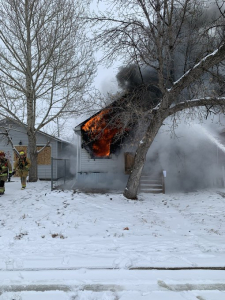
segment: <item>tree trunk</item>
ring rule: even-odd
[[[157,118],[153,119],[153,121],[151,121],[146,131],[145,135],[140,142],[137,148],[134,159],[134,164],[125,189],[123,194],[126,198],[134,200],[138,199],[137,198],[138,189],[142,172],[145,162],[147,153],[156,135],[162,124],[163,120],[158,121],[160,120]]]
[[[38,180],[37,165],[37,156],[38,156],[37,152],[36,141],[36,137],[35,133],[30,130],[29,129],[27,133],[28,135],[28,140],[29,150],[28,148],[29,153],[29,157],[31,161],[31,165],[29,173],[29,181],[31,182],[35,182]]]
[[[35,97],[34,99],[35,94],[32,85],[32,60],[31,47],[32,43],[31,40],[31,29],[30,25],[31,20],[30,18],[29,1],[27,0],[25,2],[25,19],[27,32],[26,33],[26,45],[27,49],[26,62],[26,89],[27,111],[27,123],[28,127],[27,132],[29,149],[28,149],[31,162],[31,165],[29,173],[29,182],[36,182],[38,178],[37,171],[37,154],[36,137],[34,128],[35,126],[35,112],[34,108],[35,104]]]

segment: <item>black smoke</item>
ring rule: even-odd
[[[144,110],[149,109],[154,105],[156,105],[160,100],[162,95],[160,90],[158,86],[158,77],[157,72],[152,68],[148,67],[140,68],[137,64],[133,64],[123,67],[121,67],[116,77],[119,87],[124,91],[126,96],[131,99],[131,102],[138,107],[144,109]]]

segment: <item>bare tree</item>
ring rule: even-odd
[[[84,95],[88,90],[95,71],[95,67],[91,45],[87,37],[87,23],[83,20],[88,9],[88,1],[72,0],[0,0],[0,113],[2,117],[15,119],[22,125],[27,124],[28,150],[32,164],[29,177],[31,181],[37,181],[37,158],[36,135],[37,131],[64,114],[72,110],[74,114],[81,112],[84,107]]]
[[[124,65],[136,64],[140,70],[150,71],[154,70],[157,74],[157,82],[142,81],[146,86],[154,84],[160,93],[157,101],[152,103],[143,113],[143,133],[139,138],[139,142],[136,150],[133,169],[130,175],[123,195],[130,199],[136,199],[139,183],[147,152],[165,119],[183,110],[191,110],[195,108],[205,108],[205,113],[223,111],[225,103],[223,80],[224,76],[223,65],[225,58],[224,27],[224,1],[214,1],[212,6],[209,1],[191,0],[130,0],[126,1],[116,0],[112,2],[108,0],[110,11],[105,11],[93,16],[92,19],[98,26],[95,33],[98,44],[104,52],[104,59],[110,62],[119,57]]]

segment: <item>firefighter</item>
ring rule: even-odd
[[[14,169],[20,177],[21,179],[22,190],[26,188],[26,179],[28,175],[30,166],[31,164],[30,159],[26,157],[26,156],[24,151],[20,151],[19,154],[19,156],[15,162],[14,167]]]
[[[10,178],[12,175],[12,167],[10,161],[6,158],[5,157],[5,153],[2,151],[0,151],[0,195],[3,195],[5,191],[5,183],[7,180],[9,175]]]

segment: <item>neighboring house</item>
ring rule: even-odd
[[[42,180],[51,180],[51,158],[59,158],[66,157],[69,150],[75,146],[67,142],[60,139],[47,134],[43,132],[39,131],[36,136],[37,140],[37,146],[39,150],[49,142],[48,146],[42,151],[38,155],[38,178]],[[12,140],[14,146],[19,152],[22,148],[28,154],[27,148],[28,144],[28,139],[26,131],[26,125],[22,126],[13,120],[4,119],[0,121],[0,128],[3,128],[0,132],[4,132],[3,127],[7,129]],[[0,150],[5,152],[7,157],[13,165],[16,158],[15,152],[13,150],[11,145],[5,136],[1,134],[0,137]],[[55,168],[53,175],[56,179],[58,170]]]

